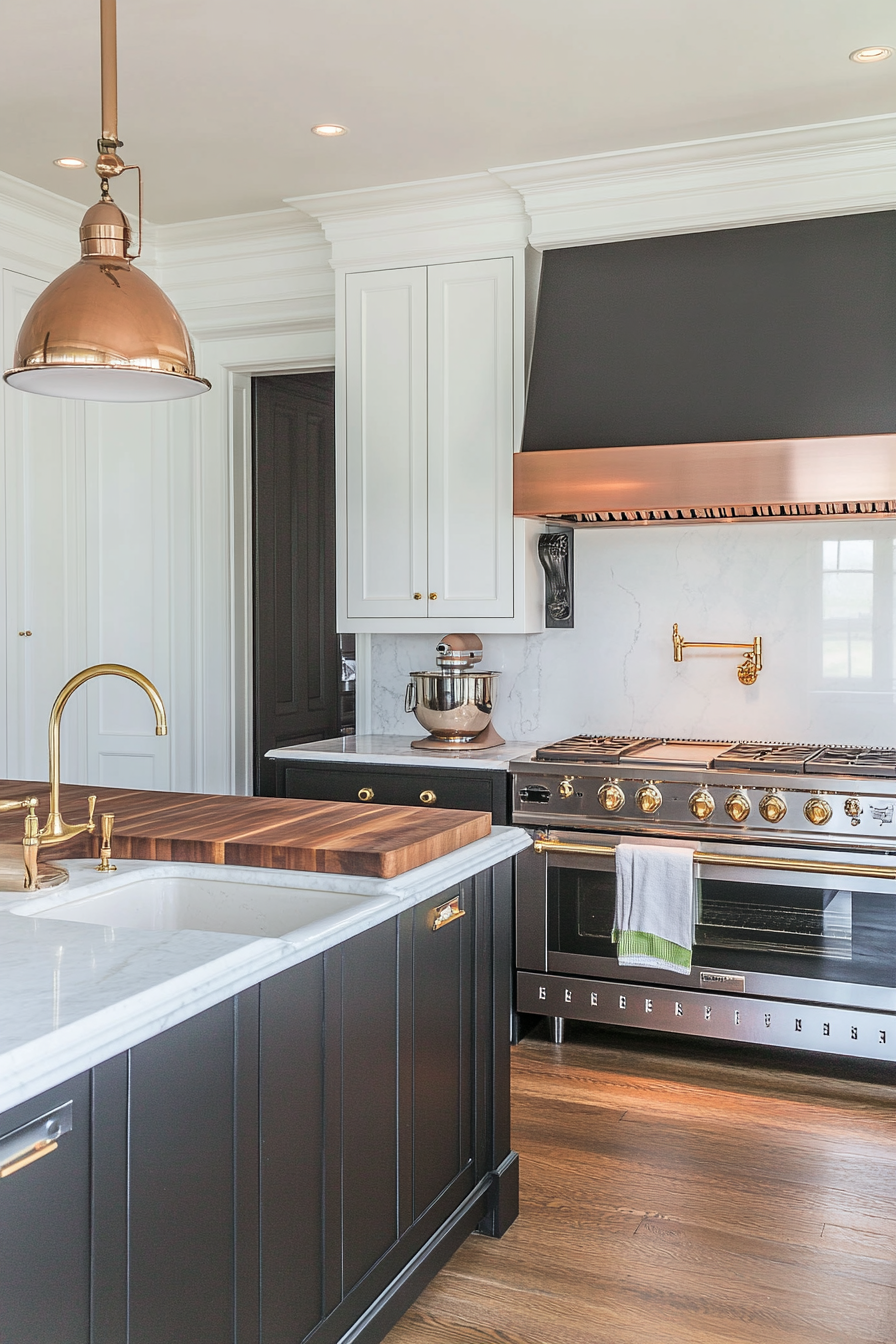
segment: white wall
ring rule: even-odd
[[[896,521],[718,524],[577,531],[575,539],[575,629],[535,636],[486,636],[484,665],[502,671],[494,720],[503,737],[521,740],[549,740],[579,732],[624,733],[876,745],[896,745],[896,701],[894,676]],[[418,636],[373,636],[372,732],[409,733],[415,721],[402,710],[407,672],[434,667],[433,640]],[[764,669],[753,688],[737,682],[735,653],[686,651],[682,664],[673,663],[671,629],[676,620],[685,639],[727,641],[762,636]],[[852,639],[852,666],[844,666],[845,645]],[[840,563],[839,574],[822,566]]]

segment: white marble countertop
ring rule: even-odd
[[[302,761],[332,761],[336,759],[365,763],[405,765],[412,763],[422,767],[508,770],[510,762],[520,757],[528,759],[543,742],[510,741],[501,746],[478,750],[434,751],[411,747],[414,737],[384,734],[341,737],[272,750],[266,753],[267,758]]]
[[[62,861],[70,876],[69,883],[26,900],[22,893],[0,893],[0,1113],[285,969],[371,927],[518,852],[531,843],[523,830],[511,827],[494,827],[491,835],[391,880],[254,868],[119,860],[116,881],[151,871],[156,876],[180,875],[347,893],[370,899],[277,939],[197,931],[159,932],[66,921],[63,901],[100,892],[108,879],[97,874],[94,859]],[[35,917],[59,904],[59,917]],[[34,914],[12,913],[14,907]]]

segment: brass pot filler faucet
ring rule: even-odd
[[[168,735],[166,713],[160,694],[146,676],[134,669],[119,664],[98,664],[83,670],[70,679],[59,693],[50,713],[48,736],[50,800],[46,824],[40,829],[36,811],[39,800],[35,797],[18,800],[0,801],[0,812],[27,809],[23,842],[24,870],[24,889],[31,892],[40,889],[38,860],[41,849],[63,843],[84,831],[91,834],[95,831],[94,813],[96,795],[88,797],[88,817],[85,823],[67,824],[61,815],[59,800],[60,778],[60,725],[63,711],[72,693],[89,680],[104,675],[120,676],[133,682],[144,690],[153,705],[156,722],[156,736]],[[113,871],[110,861],[113,814],[107,813],[102,816],[102,842],[100,871]]]

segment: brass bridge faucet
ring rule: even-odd
[[[167,735],[167,723],[164,705],[157,689],[142,673],[126,666],[114,664],[98,664],[83,670],[70,679],[59,693],[51,711],[48,729],[50,801],[46,824],[40,829],[36,813],[37,798],[0,805],[0,810],[28,807],[24,834],[25,891],[38,891],[38,859],[41,848],[60,844],[83,832],[93,833],[95,826],[93,817],[96,800],[95,794],[88,797],[88,817],[85,823],[67,824],[61,815],[59,800],[60,778],[60,729],[62,713],[72,693],[89,680],[100,676],[115,675],[132,681],[144,690],[153,705],[156,722],[155,735]],[[104,824],[104,844],[107,848],[111,840],[111,823],[108,838]]]

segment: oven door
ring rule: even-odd
[[[708,862],[697,864],[693,968],[690,976],[629,966],[620,968],[611,938],[615,899],[614,845],[632,837],[551,830],[545,837],[553,847],[537,854],[534,848],[519,856],[517,875],[517,962],[518,968],[707,989],[896,1011],[896,856],[700,842]],[[850,873],[857,866],[880,870],[880,877]],[[757,858],[776,867],[753,866]],[[809,865],[813,871],[799,871],[799,864]]]

